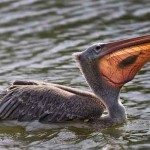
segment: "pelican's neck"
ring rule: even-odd
[[[76,56],[76,57],[80,65],[80,68],[87,82],[92,90],[99,99],[101,101],[106,105],[108,112],[108,116],[109,120],[111,120],[116,123],[121,123],[125,121],[126,119],[126,115],[124,106],[123,106],[119,100],[119,98],[120,88],[116,88],[112,87],[106,83],[106,82],[103,78],[98,71],[97,66],[92,64],[95,64],[91,62],[86,58],[88,57],[82,57],[82,55],[80,55]]]
[[[114,121],[114,122],[121,123],[125,121],[126,119],[126,113],[125,108],[120,101],[119,98],[120,89],[118,88],[114,88],[108,85],[101,79],[102,80],[98,82],[98,81],[97,79],[97,84],[93,84],[93,81],[92,83],[90,79],[89,81],[85,75],[87,82],[88,80],[88,83],[91,88],[97,97],[102,101],[103,101],[103,102],[107,108],[108,112],[108,117]]]

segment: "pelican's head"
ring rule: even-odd
[[[97,44],[93,45],[78,55],[77,54],[77,59],[81,65],[82,70],[86,77],[86,74],[91,72],[92,74],[96,74],[93,72],[97,72],[96,81],[100,76],[105,82],[105,83],[116,88],[120,88],[121,87],[126,83],[133,79],[134,77],[144,64],[150,60],[150,35],[145,36],[126,40],[124,40],[106,44]],[[84,70],[87,70],[85,74]],[[90,69],[89,67],[90,64]]]
[[[114,117],[118,118],[122,118],[125,119],[125,112],[124,108],[120,103],[118,100],[120,90],[123,85],[133,79],[134,77],[144,64],[150,60],[150,35],[146,35],[148,36],[144,36],[136,38],[114,42],[106,44],[95,44],[90,47],[86,50],[80,53],[75,54],[76,58],[80,65],[81,70],[83,73],[88,83],[93,91],[104,103],[108,109],[112,119]]]

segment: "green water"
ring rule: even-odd
[[[148,0],[101,0],[14,0],[1,0],[0,5],[0,90],[11,84],[10,83],[15,80],[28,79],[41,80],[70,86],[81,89],[88,90],[88,87],[77,67],[73,59],[72,53],[84,50],[92,44],[96,42],[104,42],[138,36],[145,34],[150,34],[150,1]],[[52,149],[57,150],[62,149],[67,150],[92,149],[100,149],[104,150],[115,149],[150,149],[150,63],[147,63],[133,81],[127,84],[122,90],[121,97],[122,101],[125,106],[127,111],[128,119],[126,123],[120,126],[103,130],[98,128],[88,127],[84,124],[80,123],[76,124],[58,124],[44,125],[37,122],[20,124],[16,122],[0,122],[0,149],[16,149],[42,150]]]

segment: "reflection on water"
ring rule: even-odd
[[[44,80],[55,83],[63,84],[82,89],[88,89],[88,87],[83,79],[72,58],[72,53],[83,50],[95,42],[104,42],[136,36],[150,33],[150,4],[149,0],[137,1],[128,1],[110,0],[106,1],[102,0],[83,0],[85,1],[75,0],[66,1],[54,0],[47,1],[39,0],[0,0],[0,76],[1,89],[9,85],[9,83],[17,79],[31,79]],[[148,63],[134,80],[126,85],[122,90],[121,98],[127,110],[128,118],[127,123],[118,127],[104,130],[103,131],[97,128],[85,127],[81,123],[77,126],[59,125],[44,127],[35,124],[17,125],[11,126],[4,123],[0,123],[0,149],[26,149],[24,148],[33,149],[92,149],[96,148],[111,149],[146,149],[150,148],[149,139],[150,141],[150,124],[149,120],[150,116],[150,91],[150,63]],[[42,128],[35,129],[37,126]]]

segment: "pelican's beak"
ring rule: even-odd
[[[104,48],[105,50],[105,55],[99,59],[98,65],[99,69],[100,72],[105,79],[107,83],[108,83],[112,86],[117,87],[121,87],[126,83],[134,78],[134,77],[137,73],[142,67],[142,66],[150,60],[150,35],[146,35],[148,36],[144,36],[136,38],[125,40],[120,41],[106,44]]]

